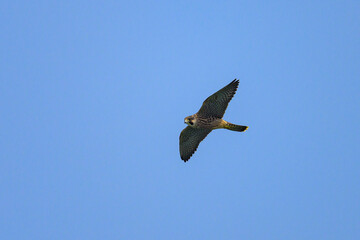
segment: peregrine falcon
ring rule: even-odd
[[[181,158],[184,162],[188,161],[193,154],[197,149],[200,143],[212,130],[217,129],[226,129],[234,131],[243,132],[247,130],[249,126],[236,125],[228,122],[222,119],[228,105],[228,104],[235,94],[239,84],[239,80],[235,79],[229,84],[212,95],[207,98],[203,103],[200,109],[197,113],[192,115],[185,118],[184,121],[188,126],[181,132],[179,140],[180,144],[179,145]]]

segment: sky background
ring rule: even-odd
[[[360,239],[360,1],[352,1],[237,1],[5,1],[0,4],[0,239],[269,239]],[[224,117],[227,121],[250,126],[249,130],[243,133],[220,130],[213,131],[201,144],[188,163],[181,161],[178,148],[179,135],[184,126],[183,118],[196,112],[207,97],[235,79],[240,78],[239,88]]]

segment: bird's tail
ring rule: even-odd
[[[248,126],[245,126],[233,124],[232,123],[226,122],[223,127],[226,129],[234,131],[243,132],[247,130],[248,128]]]

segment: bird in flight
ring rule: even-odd
[[[230,83],[226,86],[207,98],[203,103],[200,109],[197,113],[192,115],[185,118],[184,121],[188,126],[182,131],[179,138],[179,142],[180,154],[181,158],[184,162],[188,161],[193,154],[197,149],[200,143],[212,130],[217,129],[226,129],[234,131],[243,132],[247,130],[248,126],[237,125],[228,122],[222,119],[228,105],[228,104],[235,94],[239,84],[239,80],[235,79]]]

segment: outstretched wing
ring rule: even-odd
[[[225,112],[228,105],[228,104],[235,94],[239,84],[239,80],[235,79],[229,84],[212,95],[210,96],[204,101],[202,106],[198,112],[198,115],[204,117],[212,117],[222,118]]]
[[[188,126],[181,132],[180,136],[179,141],[180,154],[181,158],[185,162],[190,159],[190,158],[197,149],[200,142],[213,130],[209,129],[203,129],[193,128],[189,126]]]

